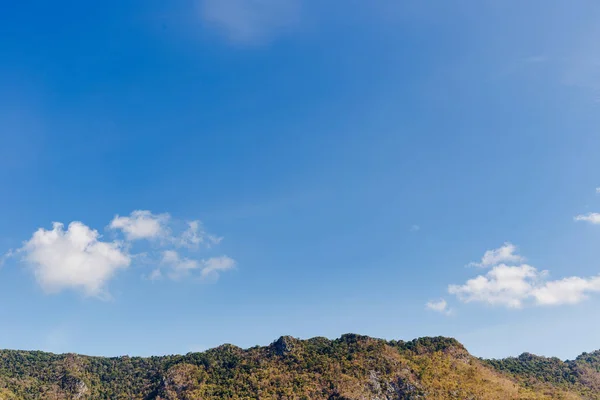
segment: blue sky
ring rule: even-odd
[[[236,0],[80,2],[33,2],[3,3],[0,21],[0,253],[4,254],[0,275],[0,347],[107,355],[150,355],[197,351],[228,342],[244,347],[264,345],[284,334],[305,338],[353,332],[391,339],[407,339],[427,335],[453,335],[480,357],[504,357],[525,351],[568,358],[599,348],[597,311],[600,299],[600,156],[600,50],[598,46],[600,5],[594,1],[558,2],[389,1]]]

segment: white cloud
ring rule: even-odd
[[[420,230],[421,228],[420,226],[415,224],[416,225],[412,225],[410,229],[411,232],[416,232]]]
[[[599,194],[600,194],[600,187],[596,188],[596,193]]]
[[[160,239],[163,241],[162,245],[171,244],[180,247],[185,247],[191,249],[196,249],[201,245],[208,247],[221,243],[222,238],[208,233],[204,230],[201,221],[197,220],[187,222],[187,229],[182,232],[179,236],[172,234],[170,214],[166,213],[160,214],[154,214],[150,211],[144,210],[138,210],[131,213],[130,216],[115,216],[109,225],[110,229],[122,231],[128,241],[133,241],[143,239],[151,240]]]
[[[198,248],[201,244],[205,244],[208,247],[219,244],[223,238],[209,234],[204,230],[200,221],[196,220],[188,222],[188,227],[179,238],[173,239],[176,245],[193,249]]]
[[[542,305],[551,305],[576,304],[588,298],[587,293],[600,292],[600,276],[589,278],[571,277],[556,281],[548,282],[542,287],[534,289],[532,294],[535,299],[537,304]]]
[[[170,267],[169,277],[175,280],[179,279],[187,275],[191,271],[200,267],[200,264],[196,260],[192,260],[187,258],[181,258],[177,252],[172,250],[163,251],[163,255],[161,263]]]
[[[541,271],[527,264],[509,265],[503,263],[494,266],[487,274],[478,276],[469,280],[464,285],[448,285],[448,293],[456,296],[464,303],[478,302],[496,306],[502,306],[510,308],[520,308],[531,305],[544,306],[570,305],[579,303],[587,299],[590,293],[600,292],[600,276],[585,278],[575,276],[557,280],[548,280],[549,271]],[[514,252],[505,251],[504,255],[513,254]],[[495,258],[490,255],[490,260],[500,258]]]
[[[426,308],[433,311],[447,315],[451,315],[451,311],[448,307],[447,301],[445,299],[441,299],[437,301],[431,301],[427,303],[426,304]]]
[[[508,242],[506,242],[503,246],[497,249],[489,250],[484,253],[484,255],[479,263],[475,262],[470,263],[469,266],[473,266],[485,268],[491,267],[503,263],[519,263],[525,260],[521,255],[515,254],[517,250],[516,246]]]
[[[122,217],[118,215],[112,220],[109,226],[111,229],[123,231],[127,239],[131,241],[142,239],[154,239],[168,235],[169,231],[167,225],[170,219],[169,214],[162,214],[156,215],[146,210],[133,211],[128,217]]]
[[[266,42],[278,35],[293,28],[299,22],[301,5],[299,0],[201,0],[201,10],[203,19],[209,24],[217,27],[224,32],[231,41],[244,44],[254,44]]]
[[[15,255],[15,251],[12,249],[11,249],[6,253],[0,257],[0,267],[2,267],[7,260],[11,258]]]
[[[206,278],[210,277],[218,279],[220,273],[233,269],[235,266],[235,261],[227,256],[215,257],[199,261],[180,256],[176,251],[171,250],[163,251],[162,264],[170,267],[169,277],[174,280],[178,280],[188,275],[195,270],[199,270],[200,278]]]
[[[594,224],[600,224],[600,213],[587,213],[589,214],[575,216],[574,220],[579,222],[583,221],[584,222],[588,222]]]
[[[529,265],[513,266],[501,265],[496,266],[485,275],[481,275],[475,278],[469,280],[463,285],[450,285],[448,289],[449,293],[455,295],[462,301],[467,303],[472,302],[481,302],[493,305],[502,305],[511,308],[520,308],[524,300],[530,296],[533,288],[533,281],[537,279],[539,274],[537,270]]]
[[[225,256],[215,257],[203,261],[203,268],[201,273],[202,277],[207,277],[212,276],[218,278],[220,273],[233,269],[235,266],[235,261],[229,257]]]
[[[107,227],[123,231],[126,241],[104,241],[98,232],[80,222],[72,222],[66,230],[63,224],[54,222],[52,230],[40,229],[19,249],[0,255],[0,265],[7,259],[18,256],[31,267],[39,284],[46,292],[55,293],[67,289],[77,289],[89,296],[107,297],[106,285],[119,269],[126,268],[133,263],[153,267],[143,274],[142,278],[154,281],[162,279],[163,275],[172,279],[180,279],[193,273],[199,279],[218,279],[220,273],[232,269],[236,261],[226,256],[199,260],[186,257],[186,253],[179,254],[180,250],[188,251],[196,250],[202,245],[207,248],[220,243],[222,238],[209,234],[203,229],[200,221],[188,221],[188,228],[178,235],[173,235],[170,228],[171,222],[169,214],[154,215],[149,211],[134,211],[127,217],[116,216]],[[145,252],[130,253],[130,240],[155,239]]]
[[[119,269],[128,267],[131,261],[130,257],[119,242],[101,242],[99,233],[80,222],[72,222],[65,231],[62,223],[54,223],[52,230],[39,229],[17,252],[24,254],[23,261],[32,267],[37,281],[46,292],[55,293],[70,288],[82,290],[87,296],[106,296],[104,289],[105,285]]]

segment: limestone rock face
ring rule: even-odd
[[[198,366],[184,363],[171,367],[163,377],[161,387],[157,399],[174,400],[192,399],[194,395],[194,391],[198,389],[205,378],[205,371]]]
[[[89,391],[89,389],[84,381],[72,375],[67,374],[62,377],[60,384],[62,390],[72,398],[75,400],[83,399]]]
[[[298,340],[290,336],[281,336],[277,341],[273,343],[273,347],[276,354],[280,356],[284,356],[292,352]]]

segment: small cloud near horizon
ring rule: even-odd
[[[578,304],[588,299],[590,294],[600,292],[600,275],[588,277],[571,276],[556,280],[548,280],[549,270],[540,270],[523,262],[525,259],[515,253],[516,247],[508,242],[500,248],[486,251],[481,262],[475,265],[491,268],[487,273],[468,280],[462,285],[452,284],[448,286],[448,293],[454,295],[463,303],[481,303],[493,306],[501,306],[511,309],[518,309],[528,306],[553,306]]]
[[[430,301],[426,304],[426,308],[429,310],[437,312],[445,315],[448,316],[452,314],[452,310],[448,307],[448,304],[446,300],[442,298],[442,299],[435,301]]]

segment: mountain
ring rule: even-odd
[[[464,400],[489,399],[600,399],[600,352],[585,353],[571,361],[540,357],[527,353],[515,358],[499,360],[485,360],[473,357],[457,340],[442,337],[422,338],[411,341],[387,341],[348,333],[339,339],[313,338],[306,341],[284,336],[267,347],[255,347],[245,350],[232,345],[224,345],[206,352],[183,355],[145,358],[133,357],[104,358],[68,354],[62,355],[33,351],[0,351],[0,400],[23,399],[94,399],[186,400],[197,399],[320,399],[329,400],[456,399]]]

